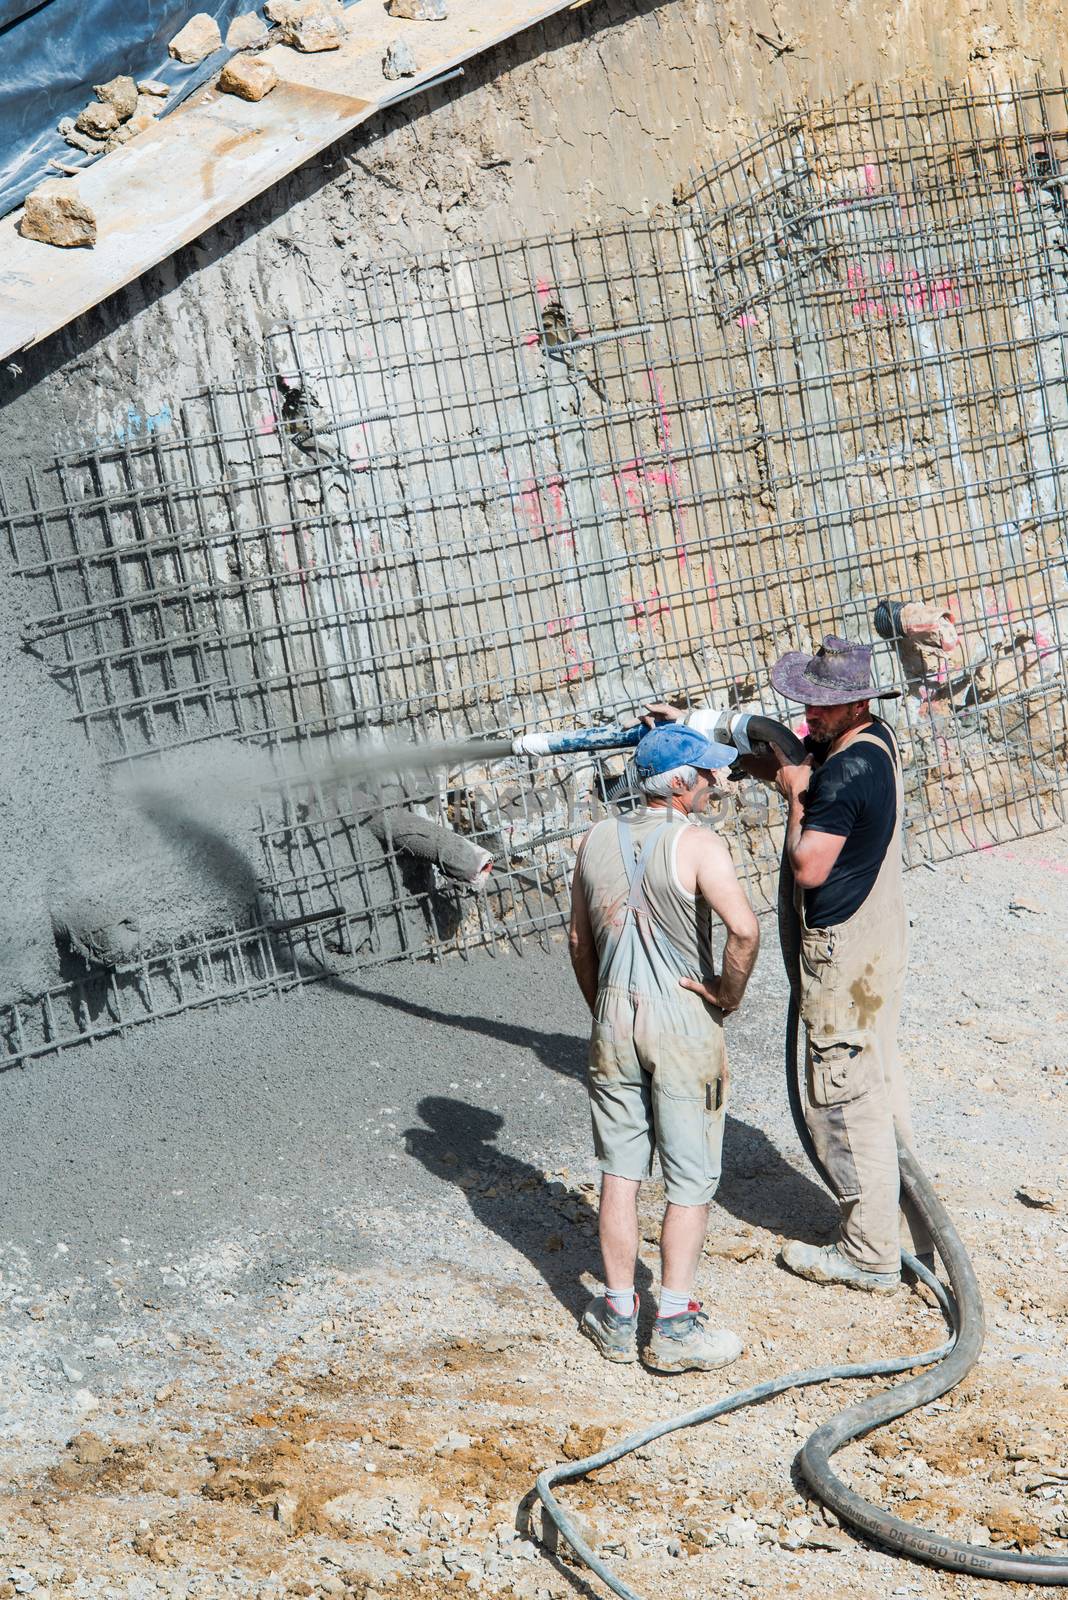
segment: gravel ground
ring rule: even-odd
[[[789,1368],[925,1347],[938,1340],[940,1317],[915,1293],[880,1302],[795,1281],[774,1265],[783,1236],[826,1237],[834,1210],[807,1171],[784,1104],[780,1040],[785,994],[770,928],[745,1015],[731,1023],[732,1096],[722,1184],[698,1281],[705,1303],[744,1337],[747,1354],[729,1373],[668,1379],[605,1364],[575,1332],[576,1316],[596,1279],[593,1170],[582,1081],[585,1021],[561,945],[525,956],[393,969],[271,1001],[172,1020],[0,1079],[3,1242],[0,1248],[0,1594],[85,1596],[347,1594],[367,1599],[477,1593],[554,1600],[590,1592],[578,1570],[526,1533],[525,1497],[542,1465]],[[1065,1132],[1068,833],[1061,831],[907,877],[914,947],[904,1033],[921,1153],[974,1255],[986,1299],[990,1334],[981,1364],[955,1394],[847,1451],[843,1470],[856,1488],[921,1524],[1005,1546],[1068,1550],[1068,1467],[1063,1346],[1068,1325],[1068,1164]],[[641,1594],[994,1595],[996,1586],[912,1566],[842,1532],[806,1497],[791,1463],[806,1433],[869,1385],[801,1393],[654,1446],[565,1494]],[[641,1287],[650,1311],[660,1195],[654,1183],[644,1197]]]

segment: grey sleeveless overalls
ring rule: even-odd
[[[720,1176],[726,1081],[721,1014],[693,992],[679,987],[680,976],[713,978],[707,909],[698,898],[688,896],[676,879],[675,856],[678,840],[689,819],[655,809],[630,819],[607,819],[590,831],[579,853],[578,870],[589,910],[599,961],[598,990],[589,1055],[589,1085],[594,1142],[602,1171],[635,1180],[651,1175],[654,1152],[658,1151],[668,1200],[681,1205],[703,1205],[713,1198]]]

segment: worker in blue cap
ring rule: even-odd
[[[599,1222],[606,1291],[587,1306],[580,1327],[608,1360],[636,1361],[638,1310],[634,1286],[638,1241],[637,1198],[642,1179],[651,1175],[654,1153],[659,1154],[667,1201],[661,1236],[661,1288],[658,1313],[642,1359],[659,1373],[716,1368],[736,1360],[743,1348],[733,1331],[709,1328],[707,1315],[692,1296],[693,1280],[719,1178],[727,1080],[722,1020],[739,1006],[757,955],[760,931],[725,844],[711,828],[695,826],[737,752],[689,727],[673,724],[655,728],[640,740],[632,762],[645,802],[643,811],[599,821],[580,844],[573,884],[570,947],[573,969],[593,1017],[588,1078],[594,1141],[602,1173]],[[713,915],[727,931],[722,963],[717,972],[712,945]]]

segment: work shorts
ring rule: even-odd
[[[694,995],[694,1005],[682,1001],[666,1007],[659,996],[649,997],[606,988],[600,992],[590,1045],[588,1082],[595,1149],[602,1172],[638,1181],[652,1175],[654,1155],[658,1153],[668,1202],[683,1205],[705,1205],[714,1197],[720,1178],[727,1081],[721,1015]]]

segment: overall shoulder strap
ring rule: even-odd
[[[617,951],[636,911],[648,911],[642,885],[653,848],[667,825],[663,824],[653,830],[645,842],[637,859],[635,857],[630,825],[624,816],[617,820],[617,839],[629,888],[628,900],[617,930],[609,934],[601,960],[602,981],[610,971]]]
[[[867,743],[887,754],[896,768],[900,763],[900,755],[896,739],[891,729],[885,723],[890,737],[889,744],[874,733],[865,731],[857,735],[849,744],[853,745]]]

